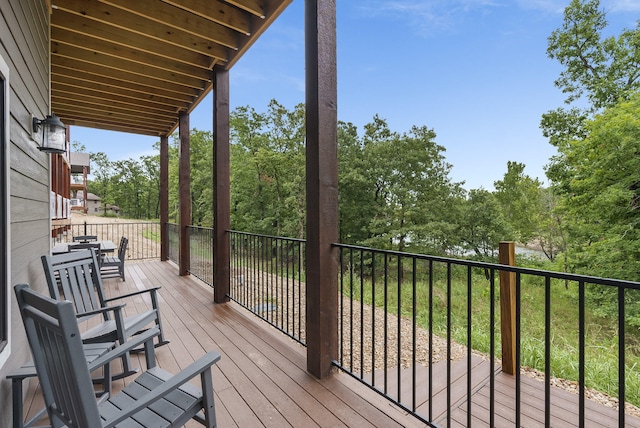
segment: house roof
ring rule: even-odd
[[[51,109],[66,124],[157,136],[168,135],[177,128],[179,113],[192,111],[212,88],[212,70],[215,65],[229,70],[287,6],[291,0],[52,0],[51,31]]]
[[[101,199],[100,197],[90,192],[87,192],[87,200],[92,201],[100,201]],[[83,199],[84,195],[84,191],[80,190],[78,190],[76,194],[77,198],[82,199]]]

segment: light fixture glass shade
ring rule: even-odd
[[[54,114],[52,114],[47,116],[44,120],[33,119],[34,132],[37,132],[39,128],[42,128],[42,145],[38,149],[44,152],[51,153],[66,153],[66,127],[62,121]]]

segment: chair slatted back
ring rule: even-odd
[[[127,238],[123,236],[120,241],[118,251],[118,258],[122,261],[124,261],[127,247],[128,243],[128,238]]]
[[[103,287],[96,254],[93,248],[85,250],[59,254],[42,256],[42,261],[51,297],[57,300],[69,300],[73,302],[77,313],[81,313],[101,308],[105,306]],[[105,320],[110,319],[106,312],[104,316]],[[82,321],[82,317],[77,320]]]
[[[91,379],[83,350],[81,337],[72,303],[67,301],[56,301],[33,291],[25,283],[14,287],[32,353],[48,411],[53,427],[67,426],[72,427],[101,427],[100,417]]]

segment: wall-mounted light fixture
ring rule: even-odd
[[[37,148],[40,150],[47,153],[66,153],[66,127],[62,121],[53,113],[42,120],[34,117],[33,120],[33,132],[36,133],[41,129],[42,133],[42,144]]]

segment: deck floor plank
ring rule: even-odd
[[[158,365],[169,372],[178,372],[209,350],[217,350],[223,356],[213,369],[213,376],[217,417],[220,427],[303,427],[324,426],[420,427],[426,425],[348,375],[338,372],[327,380],[317,380],[306,371],[306,350],[233,302],[221,305],[212,304],[213,290],[195,278],[178,276],[176,266],[168,262],[149,261],[126,264],[126,281],[115,278],[105,280],[105,288],[109,297],[157,286],[163,287],[159,293],[161,313],[165,334],[170,343],[155,350]],[[471,418],[473,427],[489,426],[489,364],[473,356]],[[521,422],[523,426],[544,426],[544,383],[522,376]],[[514,427],[514,378],[501,373],[496,363],[495,390],[495,427]],[[451,365],[452,379],[456,381],[452,387],[451,427],[467,426],[466,381],[466,360]],[[552,427],[577,427],[577,395],[553,388],[552,403]],[[439,426],[446,427],[446,390],[442,381],[446,378],[446,365],[440,365],[434,372],[434,414],[439,416]],[[617,411],[587,400],[587,426],[617,426]],[[26,386],[25,413],[28,418],[42,408],[43,402],[36,378]],[[426,388],[427,368],[418,368],[416,402],[420,413],[428,409]],[[149,296],[139,296],[126,302],[125,314],[129,315],[151,308]],[[402,397],[411,399],[412,381],[403,370],[400,380]],[[388,390],[391,396],[398,393],[397,369],[388,378]],[[133,354],[132,367],[144,370],[144,354]],[[134,379],[136,375],[114,382],[114,390],[118,391]],[[640,428],[640,420],[627,416],[627,426]],[[188,428],[201,426],[192,421],[187,424]],[[383,379],[382,374],[376,373],[377,384]],[[119,370],[120,363],[115,361],[113,371]]]

